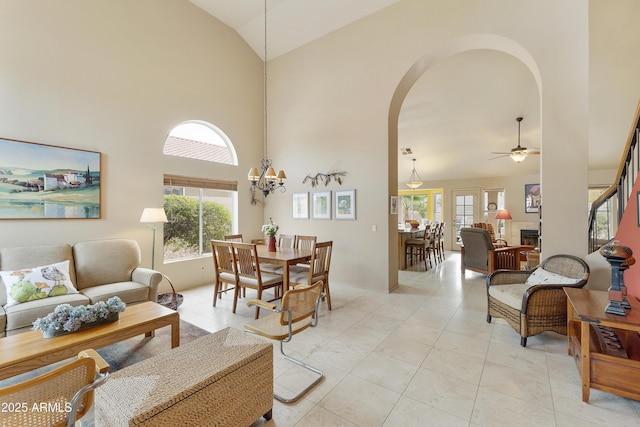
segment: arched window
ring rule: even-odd
[[[232,165],[237,165],[237,158],[235,150],[229,138],[217,127],[207,122],[195,120],[191,120],[180,124],[171,130],[164,144],[163,153],[169,155]]]
[[[164,174],[164,206],[169,222],[164,226],[163,241],[165,262],[177,261],[211,254],[210,240],[215,239],[223,239],[225,235],[237,232],[237,182]],[[234,148],[228,137],[217,127],[207,122],[192,120],[180,124],[171,131],[165,142],[163,154],[237,166],[237,156]]]

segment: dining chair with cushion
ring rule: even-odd
[[[262,300],[263,290],[274,289],[274,298],[267,302],[271,302],[281,298],[283,283],[283,276],[272,273],[262,272],[260,267],[256,245],[248,243],[232,243],[233,250],[231,254],[235,257],[236,263],[236,276],[233,307],[233,313],[237,312],[236,311],[239,289],[253,289],[257,291],[257,299]],[[258,306],[256,310],[255,318],[258,319],[260,310]]]
[[[317,236],[296,235],[295,247],[298,249],[302,249],[311,250],[313,249],[313,245],[315,244],[317,240]]]
[[[444,248],[445,236],[445,229],[446,223],[442,221],[439,225],[438,231],[437,242],[436,241],[439,251],[439,259],[442,263],[445,259],[445,252]]]
[[[215,278],[214,287],[213,305],[215,308],[217,299],[222,297],[222,293],[235,288],[236,282],[236,275],[235,260],[231,241],[211,240],[212,250],[212,254]],[[233,287],[229,287],[228,284],[233,285]]]
[[[293,248],[295,247],[296,239],[296,235],[281,234],[278,237],[277,247],[288,248]]]
[[[570,287],[581,288],[587,283],[590,273],[589,265],[580,258],[570,255],[559,254],[551,256],[544,260],[534,271],[508,271],[502,270],[494,272],[487,277],[487,291],[488,305],[487,322],[491,323],[492,317],[503,318],[521,337],[521,345],[526,347],[527,337],[546,331],[554,331],[563,335],[567,335],[567,299],[563,287]]]
[[[297,235],[296,236],[295,248],[305,250],[312,251],[313,247],[317,240],[317,236]],[[309,268],[309,263],[306,262],[302,263],[297,264],[298,267]]]
[[[413,265],[416,258],[419,260],[424,260],[425,270],[428,270],[427,261],[429,262],[429,266],[432,266],[429,245],[430,247],[431,232],[429,228],[425,228],[421,235],[415,238],[406,240],[405,243],[405,266]]]
[[[282,248],[295,248],[296,235],[280,234],[277,241],[277,247]],[[261,271],[264,272],[275,273],[282,268],[280,265],[273,264],[265,262],[260,264]]]
[[[108,378],[108,372],[109,366],[99,354],[90,348],[79,353],[77,357],[47,372],[15,384],[0,388],[0,403],[2,407],[1,424],[5,426],[73,426],[85,416],[93,404],[94,394],[93,390],[102,385]]]
[[[329,283],[329,275],[332,247],[332,241],[316,243],[313,247],[309,267],[294,266],[290,267],[289,276],[289,286],[302,285],[310,285],[319,281],[323,281],[323,300],[326,299],[328,309],[331,310],[331,301]]]
[[[316,327],[318,322],[318,316],[319,302],[322,295],[323,285],[320,281],[310,286],[298,286],[285,292],[281,302],[280,307],[261,300],[252,300],[246,304],[251,307],[262,307],[275,313],[254,321],[244,326],[246,331],[280,342],[280,352],[284,358],[314,373],[316,377],[312,383],[299,393],[289,399],[274,393],[274,397],[283,403],[293,403],[299,399],[323,379],[324,375],[322,371],[288,355],[284,351],[283,343],[291,341],[293,336],[311,327]]]

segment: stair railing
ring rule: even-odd
[[[640,169],[640,104],[639,102],[632,125],[614,183],[597,198],[592,204],[589,216],[589,251],[594,252],[614,237],[630,197],[632,190]]]

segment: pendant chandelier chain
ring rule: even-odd
[[[268,59],[267,54],[267,0],[265,0],[264,3],[264,62],[263,67],[264,73],[263,85],[264,118],[264,158],[268,160],[268,112],[268,103],[267,99],[268,91],[267,87],[268,77],[267,63]]]

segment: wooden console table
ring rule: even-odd
[[[573,356],[582,379],[582,400],[588,403],[591,388],[600,390],[640,401],[640,320],[640,302],[634,297],[628,297],[632,310],[626,310],[627,316],[614,315],[605,313],[605,308],[609,301],[607,292],[572,288],[564,288],[567,298],[568,334],[568,354]],[[598,338],[597,330],[606,335],[615,335],[612,342],[604,342]]]

